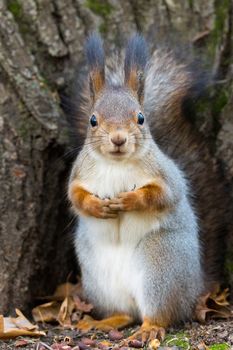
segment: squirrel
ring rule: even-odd
[[[218,171],[212,162],[208,149],[201,138],[184,115],[185,103],[195,89],[192,74],[185,65],[177,62],[170,53],[157,49],[150,58],[145,40],[139,33],[130,39],[126,47],[124,61],[122,58],[106,61],[101,37],[93,33],[86,42],[86,54],[89,71],[88,81],[82,82],[79,94],[76,130],[83,145],[73,165],[68,186],[68,196],[74,212],[80,218],[75,233],[75,247],[81,269],[83,287],[88,300],[93,303],[102,319],[98,321],[90,318],[80,322],[80,328],[88,326],[103,329],[124,327],[135,321],[142,321],[141,328],[130,337],[143,340],[164,337],[164,329],[177,322],[190,318],[198,298],[207,289],[207,282],[218,281],[220,261],[216,252],[224,243],[224,206],[220,199],[225,188],[219,179]]]

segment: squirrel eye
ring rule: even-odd
[[[141,125],[144,123],[144,117],[142,113],[141,112],[138,114],[138,118],[137,122],[140,126]]]
[[[93,114],[90,119],[90,123],[92,127],[94,127],[98,125],[97,119],[95,115]]]

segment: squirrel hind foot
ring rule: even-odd
[[[129,337],[127,339],[127,343],[130,347],[131,341],[132,343],[135,339],[141,342],[142,344],[146,344],[146,343],[154,340],[163,341],[165,337],[165,328],[159,325],[148,318],[144,318],[142,324],[138,330]]]
[[[126,314],[116,314],[106,318],[105,318],[101,320],[96,320],[91,317],[92,316],[86,315],[85,315],[83,319],[79,321],[76,327],[82,332],[85,333],[91,330],[92,329],[96,329],[102,331],[107,332],[114,329],[121,329],[132,324],[133,322],[134,321],[132,317]]]

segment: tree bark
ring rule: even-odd
[[[232,113],[233,101],[232,88],[233,84],[232,53],[232,0],[189,0],[52,0],[0,0],[0,186],[1,190],[0,195],[0,312],[7,313],[16,307],[27,310],[35,297],[50,294],[58,283],[65,280],[71,271],[77,271],[72,246],[71,219],[66,198],[66,183],[70,163],[64,155],[70,147],[64,113],[60,105],[60,97],[67,93],[74,81],[75,71],[83,61],[83,45],[86,35],[93,30],[100,31],[107,44],[108,49],[112,49],[128,38],[130,34],[137,30],[142,31],[153,45],[159,42],[172,42],[175,47],[179,36],[179,42],[185,42],[209,67],[218,79],[217,87],[213,90],[210,101],[201,105],[197,112],[197,117],[193,122],[209,143],[213,158],[219,162],[223,173],[229,184],[229,191],[233,198],[233,120]],[[232,233],[229,237],[227,267],[233,285],[233,242]]]

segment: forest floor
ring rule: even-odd
[[[117,332],[106,333],[93,331],[83,334],[76,330],[66,330],[58,327],[45,325],[39,328],[46,330],[46,336],[39,338],[20,337],[4,341],[0,340],[0,350],[7,350],[20,349],[25,350],[76,350],[99,349],[105,350],[110,349],[119,349],[124,350],[136,348],[142,348],[141,344],[136,342],[128,347],[123,344],[123,340],[131,334],[135,329],[135,327],[127,328],[121,332]],[[203,325],[196,322],[187,323],[181,328],[170,328],[167,333],[165,339],[157,349],[162,350],[194,349],[201,350],[218,350],[233,349],[233,320],[229,321],[217,320],[213,320]],[[143,349],[150,349],[144,345]],[[115,338],[123,338],[118,340]]]

